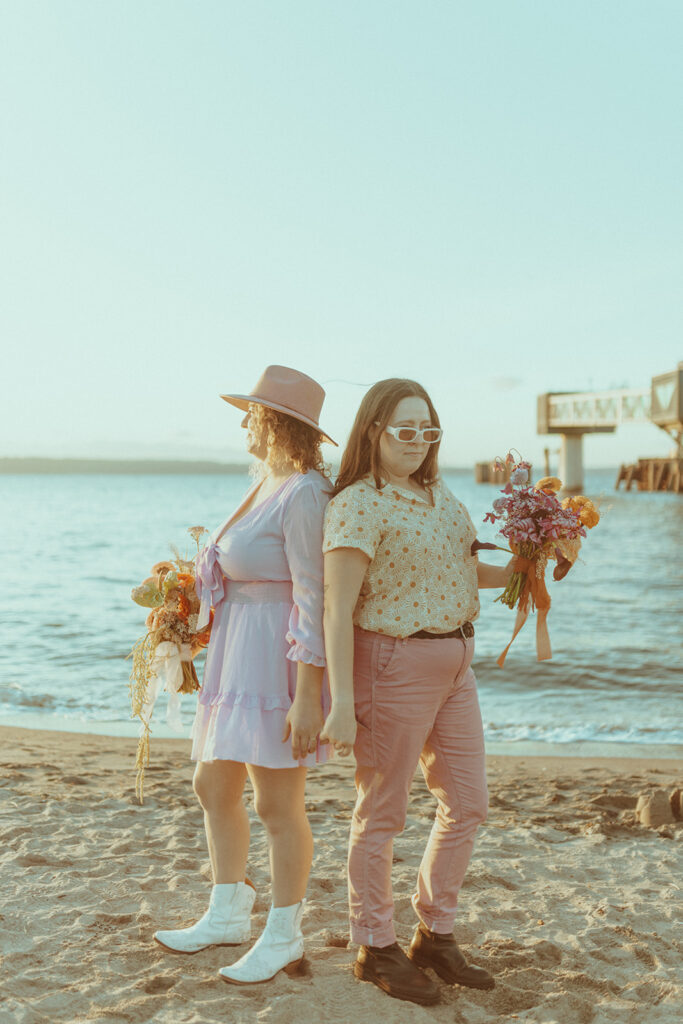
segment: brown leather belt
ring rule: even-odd
[[[465,622],[461,627],[447,633],[437,634],[429,632],[425,630],[421,630],[413,634],[409,635],[408,639],[444,639],[453,638],[468,639],[473,637],[475,633],[474,627],[471,622]]]

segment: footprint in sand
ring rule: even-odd
[[[172,867],[174,871],[195,871],[200,866],[196,859],[188,857],[179,857],[174,860]]]
[[[350,941],[348,935],[344,935],[325,929],[322,933],[321,938],[325,947],[340,948],[347,949]]]
[[[312,884],[316,886],[324,892],[330,893],[334,891],[336,887],[335,883],[331,880],[327,878],[312,878],[311,880]]]
[[[70,859],[60,860],[46,857],[38,853],[29,853],[17,857],[15,862],[20,866],[25,867],[43,866],[60,867],[71,867],[73,863]]]
[[[31,832],[33,830],[28,826],[16,826],[0,833],[0,840],[5,843],[14,838]]]
[[[134,918],[134,914],[122,914],[116,915],[112,914],[100,913],[91,916],[90,922],[85,926],[90,929],[99,929],[110,930],[117,929],[126,924],[133,922]]]
[[[115,855],[129,853],[134,848],[134,844],[130,840],[125,840],[111,845],[109,852]]]
[[[146,993],[151,995],[155,994],[164,993],[168,991],[176,985],[177,979],[165,976],[159,976],[143,983],[138,986]]]

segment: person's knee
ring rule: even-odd
[[[263,824],[271,835],[276,835],[292,828],[307,821],[303,803],[296,800],[288,801],[280,799],[274,794],[266,792],[256,792],[254,796],[254,810]]]
[[[438,805],[436,814],[437,820],[443,830],[451,830],[459,825],[472,826],[476,827],[486,821],[488,810],[488,795],[486,787],[479,791],[471,793],[466,801],[455,797],[450,804],[441,799]]]
[[[242,786],[235,780],[226,775],[213,772],[202,771],[198,769],[195,773],[193,779],[193,789],[203,810],[210,812],[218,809],[222,809],[238,804],[242,798]]]
[[[485,786],[479,790],[471,793],[468,799],[462,808],[463,818],[472,825],[479,825],[486,821],[488,810],[488,793]]]
[[[204,807],[205,802],[209,797],[209,787],[207,779],[201,772],[199,766],[195,771],[192,782],[193,790],[201,806]]]

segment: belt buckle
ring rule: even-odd
[[[466,622],[461,628],[463,638],[468,639],[472,638],[474,636],[475,632],[473,624],[470,622]]]

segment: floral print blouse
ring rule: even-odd
[[[377,490],[372,477],[366,477],[347,487],[330,501],[325,514],[323,552],[348,546],[363,551],[370,559],[354,614],[354,623],[364,629],[402,638],[421,630],[437,633],[446,633],[477,617],[479,610],[476,558],[469,553],[477,532],[465,507],[440,480],[432,487],[433,507],[411,491],[388,484]]]

